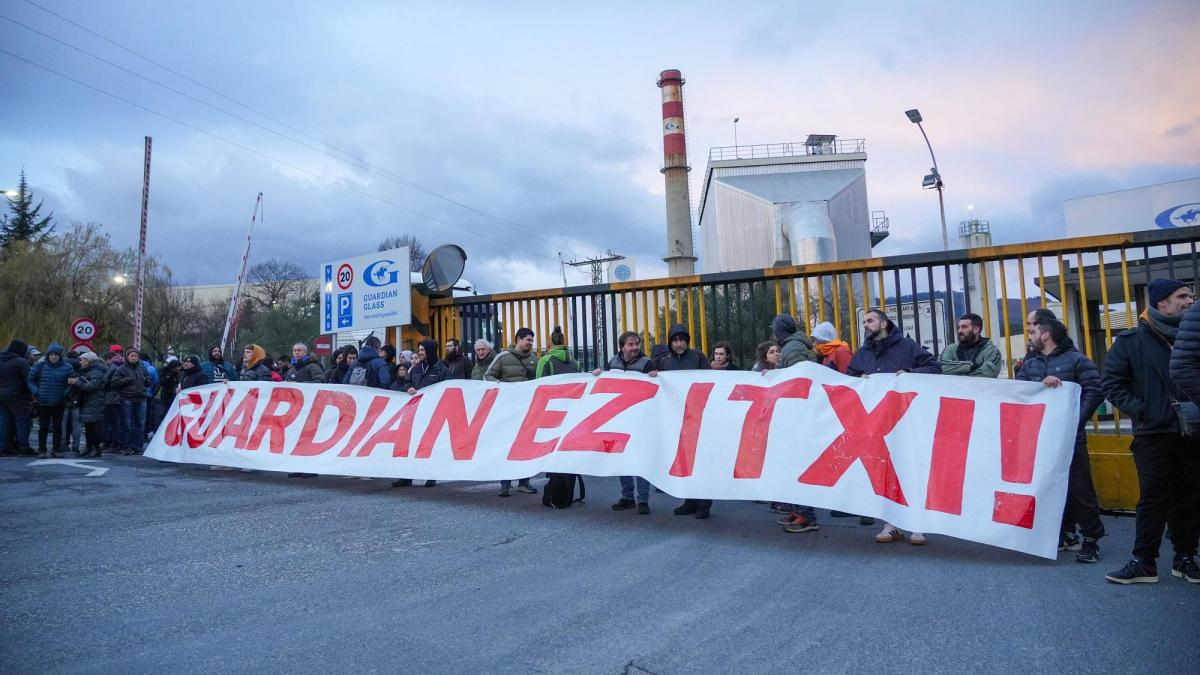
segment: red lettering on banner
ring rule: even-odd
[[[700,430],[706,405],[715,383],[709,382],[698,382],[690,385],[685,402],[676,455],[669,473],[673,476],[687,477],[692,475]]]
[[[422,393],[413,396],[375,433],[364,442],[357,452],[357,457],[364,457],[369,456],[377,445],[386,444],[393,444],[393,457],[408,457],[416,411],[422,398]],[[351,444],[343,452],[348,454]]]
[[[942,397],[933,441],[927,496],[925,509],[961,516],[966,464],[975,404],[973,400]]]
[[[830,487],[836,484],[855,461],[861,461],[867,473],[875,493],[902,505],[907,505],[889,450],[884,439],[894,428],[906,412],[918,393],[888,391],[872,411],[867,412],[857,392],[850,387],[838,385],[822,385],[844,430],[799,478],[801,483]]]
[[[1024,404],[1000,403],[1001,478],[1006,482],[1028,484],[1032,483],[1039,435],[1046,408],[1046,404]],[[1032,495],[995,491],[992,521],[1029,529],[1033,528],[1036,500]]]
[[[167,422],[163,439],[168,446],[174,447],[179,445],[182,441],[187,426],[194,418],[183,415],[183,406],[187,405],[200,408],[203,404],[203,397],[197,392],[181,393],[178,399],[177,414]]]
[[[598,428],[629,408],[654,397],[659,389],[659,385],[651,382],[612,378],[598,378],[588,395],[603,394],[617,394],[617,396],[583,420],[564,436],[557,449],[559,451],[589,451],[614,454],[623,453],[631,434],[616,432],[596,432]]]
[[[733,474],[733,478],[760,478],[765,460],[765,455],[770,425],[776,402],[781,398],[795,398],[806,399],[809,394],[812,380],[808,378],[798,378],[770,386],[748,385],[735,385],[728,400],[752,401],[743,423],[741,436]]]
[[[223,418],[228,404],[235,394],[233,388],[228,388],[222,393],[214,392],[204,412],[189,428],[185,437],[189,448],[195,449],[204,443]],[[214,408],[213,404],[220,395],[220,403]],[[207,427],[203,427],[206,420],[210,420]]]
[[[458,460],[471,460],[476,450],[479,435],[499,392],[496,387],[485,391],[472,419],[468,422],[466,418],[465,402],[462,388],[448,388],[443,390],[415,454],[415,458],[429,458],[443,427],[448,427],[453,459]]]
[[[548,410],[546,406],[553,399],[580,399],[587,386],[584,382],[536,386],[529,409],[510,448],[508,459],[517,461],[535,459],[552,452],[559,438],[539,442],[535,440],[537,432],[541,429],[548,429],[559,427],[567,412],[556,410]]]
[[[358,426],[350,438],[339,452],[337,456],[342,457],[349,456],[358,443],[369,433],[378,419],[392,399],[388,396],[376,395],[372,400],[362,422]]]
[[[215,434],[209,446],[215,448],[226,438],[234,438],[234,448],[245,449],[253,426],[254,416],[259,397],[259,389],[253,388],[248,390],[243,398],[231,413],[219,432]]]
[[[312,406],[306,418],[299,437],[295,446],[290,454],[294,456],[312,456],[319,455],[331,448],[345,435],[354,422],[357,410],[355,399],[350,395],[341,391],[319,390],[316,395]],[[320,426],[320,421],[328,408],[335,408],[339,414],[335,429],[329,437],[321,441],[315,441],[315,436]]]
[[[304,396],[302,390],[286,387],[272,388],[269,399],[251,436],[248,449],[257,451],[265,438],[269,437],[269,451],[273,453],[282,453],[285,440],[285,430],[299,415],[304,403]],[[282,405],[288,406],[283,413],[277,412]]]

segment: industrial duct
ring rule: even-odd
[[[837,259],[836,238],[834,227],[829,215],[827,202],[804,202],[781,204],[776,205],[780,235],[777,239],[776,254],[776,264],[806,265],[816,263],[832,262]]]

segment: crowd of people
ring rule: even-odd
[[[337,349],[327,370],[302,342],[293,346],[291,356],[271,359],[259,345],[248,345],[235,365],[215,346],[205,358],[167,354],[157,369],[136,349],[113,345],[104,357],[90,351],[66,352],[55,342],[45,352],[16,339],[0,357],[0,453],[59,458],[67,452],[98,459],[104,451],[138,454],[178,391],[207,384],[234,381],[265,381],[363,386],[411,394],[437,383],[458,378],[510,383],[581,371],[558,326],[549,337],[550,348],[538,359],[534,331],[523,326],[514,333],[514,342],[502,351],[486,339],[476,340],[467,354],[458,339],[420,341],[415,351],[401,351],[375,337]],[[1102,371],[1074,345],[1065,325],[1047,308],[1036,309],[1025,318],[1029,352],[1015,365],[1014,378],[1055,388],[1072,381],[1081,387],[1080,411],[1061,530],[1060,551],[1075,551],[1078,563],[1099,562],[1099,541],[1105,534],[1090,469],[1085,426],[1106,398],[1132,421],[1132,450],[1142,491],[1137,507],[1133,556],[1125,566],[1105,576],[1111,582],[1125,584],[1158,582],[1157,561],[1165,528],[1174,548],[1172,575],[1200,584],[1200,570],[1195,561],[1200,529],[1200,308],[1186,283],[1158,278],[1148,285],[1149,304],[1136,326],[1117,335]],[[750,371],[761,373],[805,362],[817,363],[856,378],[888,373],[918,373],[997,378],[1004,364],[998,348],[983,333],[983,318],[968,312],[957,321],[957,340],[936,357],[909,337],[880,309],[866,312],[862,345],[853,351],[830,322],[822,322],[809,333],[790,315],[775,316],[770,325],[773,339],[758,345]],[[715,342],[711,357],[693,348],[687,328],[679,323],[668,330],[667,341],[645,354],[640,335],[631,331],[619,335],[617,352],[592,374],[618,370],[648,375],[683,370],[739,370],[728,342]],[[611,508],[649,515],[652,484],[641,476],[621,476],[619,499]],[[819,529],[815,510],[807,505],[771,503],[785,533],[805,533]],[[927,544],[923,532],[906,533],[886,522],[874,538],[879,543]],[[674,509],[675,515],[710,518],[712,500],[688,499]],[[517,492],[537,494],[532,477],[516,478]],[[29,447],[33,417],[38,420],[38,449]],[[512,496],[512,479],[500,481],[499,497]],[[834,511],[833,517],[858,517],[864,526],[875,524],[872,518]],[[397,479],[394,487],[412,486],[411,479]]]

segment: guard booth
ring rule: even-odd
[[[1133,324],[1146,305],[1145,286],[1153,277],[1170,276],[1193,284],[1200,276],[1196,249],[1200,228],[1174,228],[858,260],[465,297],[430,299],[430,336],[439,341],[454,337],[467,341],[484,336],[499,345],[509,343],[518,326],[534,328],[537,353],[546,352],[551,326],[562,325],[570,350],[585,369],[594,368],[615,351],[618,334],[629,329],[642,335],[647,348],[664,342],[671,323],[687,325],[695,346],[709,354],[716,340],[731,342],[737,363],[747,367],[755,345],[771,337],[770,320],[775,314],[791,314],[808,329],[829,320],[854,350],[860,345],[859,307],[894,311],[898,327],[936,355],[955,339],[954,320],[965,312],[980,314],[1005,360],[1001,377],[1011,377],[1016,362],[1025,355],[1024,316],[1042,306],[1059,314],[1083,352],[1101,366],[1116,334]],[[1130,448],[1130,421],[1106,403],[1087,430],[1094,479],[1103,509],[1133,510],[1139,494]]]

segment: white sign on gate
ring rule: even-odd
[[[390,250],[327,263],[322,266],[319,277],[322,282],[322,311],[319,331],[323,334],[410,324],[411,318],[409,247]]]
[[[944,311],[944,305],[941,299],[931,301],[918,301],[915,307],[913,302],[902,302],[899,315],[896,305],[888,305],[884,311],[893,320],[906,336],[916,341],[936,357],[947,346],[950,335],[946,332],[947,320]],[[858,325],[856,329],[860,330],[867,310],[858,308]],[[934,339],[935,334],[938,336],[936,346]]]

